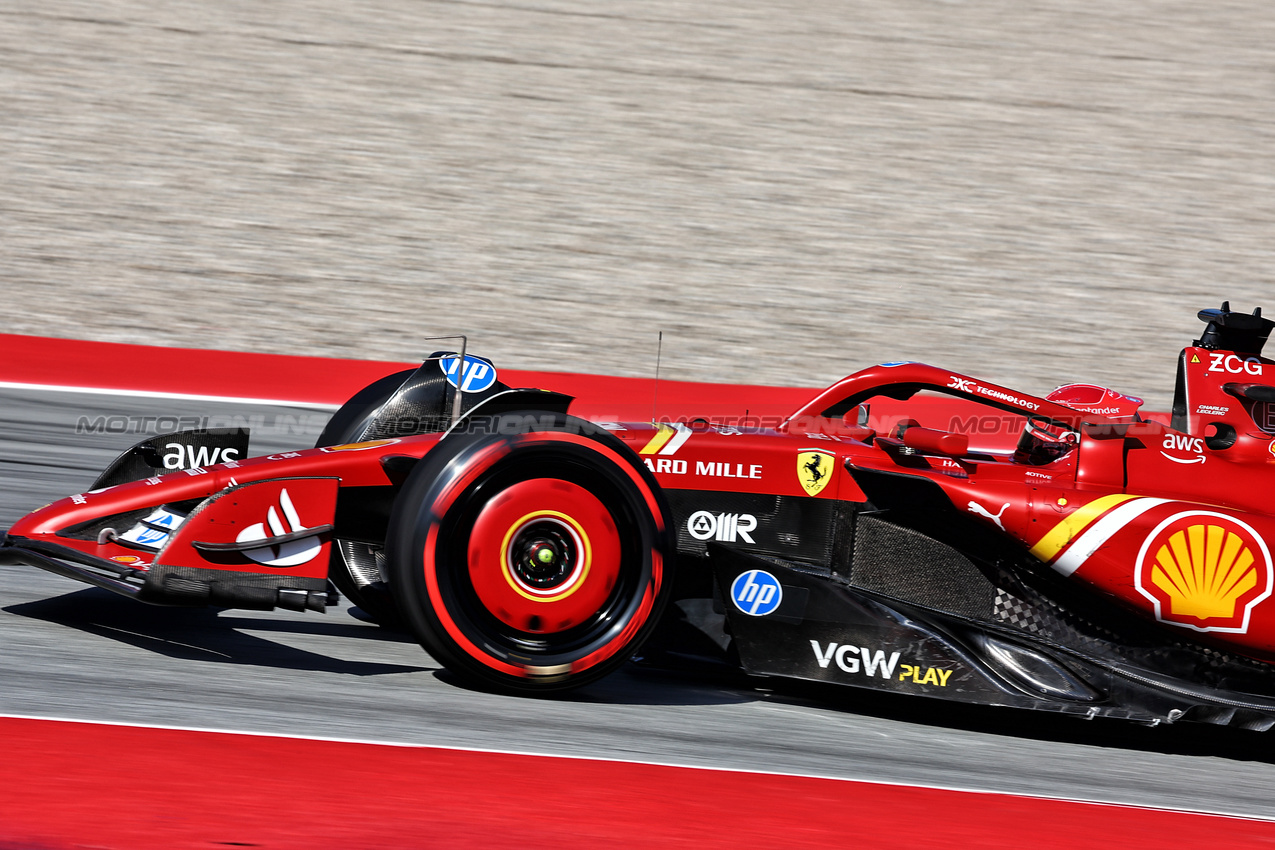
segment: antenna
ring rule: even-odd
[[[652,422],[656,422],[656,413],[658,397],[658,386],[662,349],[662,331],[658,333],[657,348],[657,359],[653,391]]]
[[[452,413],[452,422],[453,426],[459,421],[462,407],[463,389],[465,382],[465,370],[467,363],[466,359],[467,337],[461,334],[461,346],[459,357],[458,373]]]
[[[454,425],[459,420],[462,406],[463,388],[465,382],[467,335],[456,335],[424,338],[424,341],[442,341],[459,339],[461,343],[458,362],[454,397],[450,424]],[[437,359],[441,360],[454,355],[445,355]],[[427,361],[434,358],[426,358]]]

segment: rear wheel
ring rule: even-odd
[[[627,660],[649,636],[670,596],[674,547],[669,511],[651,474],[623,443],[590,423],[560,414],[533,412],[477,419],[466,434],[451,434],[422,460],[405,485],[390,520],[386,555],[400,611],[423,647],[457,676],[483,687],[516,692],[548,692],[576,687],[606,675]]]

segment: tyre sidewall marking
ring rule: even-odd
[[[523,597],[536,602],[555,602],[568,598],[583,586],[589,574],[592,563],[592,549],[589,537],[579,523],[565,513],[549,510],[528,513],[513,524],[506,534],[499,550],[503,555],[501,566],[503,576],[513,590]],[[546,518],[558,520],[573,531],[583,554],[582,566],[571,578],[565,589],[553,595],[537,594],[524,587],[514,578],[509,569],[509,552],[512,539],[517,532],[533,521]]]

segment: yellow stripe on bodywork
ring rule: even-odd
[[[646,455],[657,453],[677,433],[676,429],[668,425],[659,425],[656,433],[646,445],[639,452],[639,454]]]
[[[1076,510],[1056,525],[1039,540],[1029,551],[1041,561],[1048,563],[1092,522],[1102,514],[1114,507],[1137,497],[1127,494],[1112,494],[1097,499]]]

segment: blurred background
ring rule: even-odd
[[[657,332],[664,332],[662,377],[819,386],[878,360],[920,359],[1041,394],[1068,380],[1098,381],[1168,406],[1177,351],[1203,329],[1193,313],[1228,298],[1237,309],[1271,308],[1275,165],[1270,104],[1275,16],[1258,0],[1222,3],[1001,0],[590,2],[583,0],[200,0],[7,0],[0,12],[0,277],[8,332],[128,342],[394,360],[427,354],[426,336],[467,332],[474,350],[510,367],[644,376],[654,372]]]

